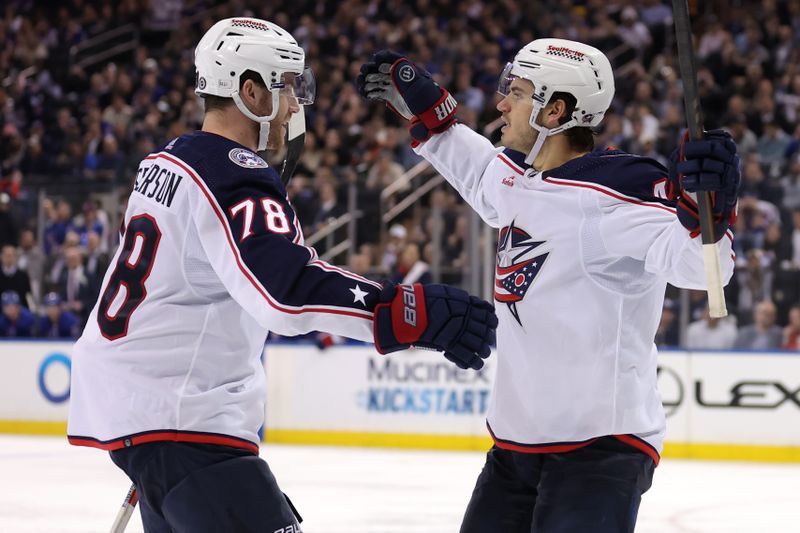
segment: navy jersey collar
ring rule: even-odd
[[[526,155],[524,153],[505,147],[503,150],[503,154],[514,163],[518,166],[524,171],[525,171],[533,167],[525,163],[525,159]]]

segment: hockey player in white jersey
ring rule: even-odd
[[[688,142],[673,157],[668,170],[653,160],[610,149],[595,151],[591,128],[598,125],[612,102],[615,86],[610,63],[602,52],[585,44],[558,39],[538,39],[523,47],[504,71],[498,87],[503,98],[496,107],[504,119],[500,149],[455,119],[457,103],[426,71],[395,52],[381,51],[362,67],[357,83],[362,96],[383,102],[408,121],[416,152],[428,159],[489,225],[499,229],[494,297],[499,318],[497,375],[486,422],[494,442],[462,523],[461,533],[586,533],[633,532],[642,492],[649,488],[662,446],[666,422],[656,384],[657,356],[654,340],[667,283],[686,288],[704,289],[705,279],[694,191],[712,191],[723,276],[727,283],[733,272],[732,235],[727,230],[734,213],[740,179],[735,145],[727,134],[711,131],[704,140]]]
[[[279,175],[255,151],[280,148],[289,116],[314,98],[314,78],[304,63],[304,52],[288,32],[269,21],[238,17],[218,22],[206,33],[196,48],[197,93],[205,99],[206,113],[202,130],[181,136],[141,161],[125,215],[122,242],[103,281],[101,295],[74,350],[68,432],[70,443],[106,449],[137,486],[145,532],[299,532],[299,519],[258,452],[259,432],[265,410],[265,378],[260,358],[268,331],[291,335],[320,330],[371,342],[384,354],[416,345],[444,351],[446,357],[462,368],[480,368],[490,351],[497,320],[491,305],[458,289],[434,284],[385,287],[320,260],[313,249],[307,246]]]

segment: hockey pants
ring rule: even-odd
[[[266,462],[250,452],[225,446],[171,442],[153,442],[111,452],[112,459],[136,485],[140,499],[139,504],[145,533],[299,533],[301,519],[288,499],[280,490]]]
[[[461,526],[461,533],[629,533],[634,531],[641,496],[651,485],[655,464],[651,457],[639,450],[610,437],[603,437],[588,446],[567,452],[534,454],[511,451],[494,447],[488,452],[485,466],[479,476]]]

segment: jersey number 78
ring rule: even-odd
[[[103,336],[110,340],[116,340],[127,335],[129,321],[133,313],[147,295],[145,283],[153,267],[157,250],[161,236],[161,232],[155,219],[146,213],[132,217],[127,226],[122,247],[107,286],[101,296],[97,316],[98,325]]]

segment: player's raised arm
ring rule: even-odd
[[[666,180],[660,179],[662,168],[653,172],[652,184],[661,183],[664,195],[671,201],[665,205],[650,202],[624,203],[624,209],[612,208],[600,225],[603,242],[610,252],[645,261],[645,270],[662,277],[675,286],[701,290],[706,289],[706,280],[695,193],[705,190],[712,193],[715,233],[718,238],[722,280],[726,284],[731,277],[734,267],[732,244],[733,236],[728,227],[735,221],[736,206],[741,178],[736,147],[729,134],[721,131],[708,132],[706,138],[682,144],[671,156]],[[642,238],[651,231],[660,236],[653,240]],[[647,164],[641,163],[639,168],[646,168]]]
[[[488,224],[497,226],[496,198],[493,191],[492,172],[487,170],[493,163],[503,165],[498,158],[502,151],[496,148],[485,138],[463,125],[459,125],[456,119],[457,103],[454,97],[444,88],[438,85],[427,71],[403,56],[387,49],[374,54],[369,62],[363,64],[356,82],[359,91],[366,99],[384,102],[387,107],[401,117],[409,121],[409,131],[412,138],[412,147],[435,167]]]

